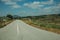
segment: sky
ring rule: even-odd
[[[0,0],[0,16],[4,16],[8,14],[16,15],[23,16],[32,16],[43,15],[52,14],[56,14],[60,13],[60,0]]]

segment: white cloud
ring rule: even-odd
[[[49,1],[45,1],[39,2],[40,1],[35,1],[31,3],[25,3],[24,6],[31,8],[38,8],[38,9],[42,7],[43,7],[43,6],[48,4],[49,5],[53,4],[55,2],[52,0],[47,0]]]
[[[43,2],[39,2],[42,4],[48,4],[49,5],[54,3],[54,0],[50,0]]]
[[[36,1],[31,4],[33,4],[37,5],[41,3],[40,2],[36,2]]]
[[[25,3],[24,6],[32,8],[36,8],[43,7],[45,5],[40,5],[40,2],[34,2],[32,3]]]
[[[16,8],[20,8],[21,6],[16,4],[14,5],[13,5],[10,7]]]
[[[6,5],[15,5],[16,3],[17,2],[13,2],[9,1],[11,2],[5,2]]]
[[[40,14],[41,12],[44,13],[49,13],[47,14],[52,13],[59,13],[60,9],[60,4],[55,5],[47,7],[45,7],[43,6],[48,5],[56,4],[54,2],[54,1],[55,0],[48,0],[50,1],[42,2],[35,2],[37,1],[30,3],[25,3],[24,6],[31,8],[38,9]],[[43,7],[44,7],[45,8],[41,8]]]
[[[0,0],[3,2],[7,5],[11,6],[13,8],[19,8],[22,7],[15,2],[17,1],[22,1],[20,0]]]
[[[12,0],[15,1],[23,1],[21,0]]]
[[[41,10],[45,13],[60,13],[60,5],[59,3],[56,7],[56,5],[54,6],[46,7]]]
[[[0,0],[4,2],[12,1],[16,2],[19,1],[23,1],[21,0]]]
[[[3,2],[10,2],[12,0],[0,0]]]
[[[60,9],[60,4],[57,5],[48,7],[44,8],[45,9],[56,9],[54,10],[59,9]]]

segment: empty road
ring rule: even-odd
[[[0,29],[0,40],[60,40],[60,34],[58,34],[50,32],[43,30],[35,28],[27,24],[20,20],[17,20],[9,24],[3,28]]]

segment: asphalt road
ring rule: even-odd
[[[0,29],[0,40],[60,40],[60,34],[55,34],[57,33],[50,32],[43,30],[35,28],[27,24],[20,20],[17,20],[9,24],[5,27]]]

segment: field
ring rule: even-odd
[[[10,21],[4,21],[0,22],[0,28],[2,28],[12,22],[12,20],[8,20]]]
[[[0,28],[6,27],[5,26],[13,21],[14,20],[10,20],[7,18],[0,17]]]
[[[38,28],[41,29],[53,32],[60,34],[60,14],[51,14],[53,15],[48,15],[36,16],[30,16],[22,18],[22,20],[28,24]]]

